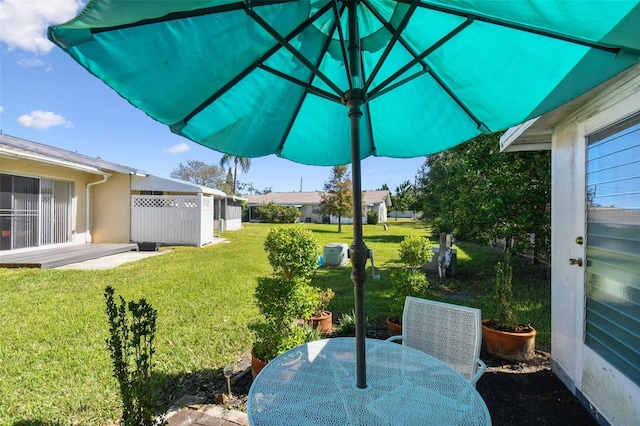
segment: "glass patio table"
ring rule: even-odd
[[[366,358],[367,388],[361,389],[356,386],[356,358],[354,338],[332,338],[312,342],[293,348],[268,363],[253,381],[248,397],[248,421],[253,426],[296,425],[368,425],[491,425],[491,419],[485,403],[474,387],[457,372],[441,361],[423,352],[398,344],[376,339],[366,339]]]

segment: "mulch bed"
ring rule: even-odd
[[[492,357],[483,352],[480,356],[487,365],[487,370],[477,383],[476,388],[486,403],[494,425],[529,425],[598,426],[597,422],[577,399],[552,371],[549,364],[549,354],[541,351],[536,351],[534,359],[527,363],[520,363],[512,364],[506,361]]]

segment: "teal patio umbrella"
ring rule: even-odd
[[[49,38],[77,62],[155,120],[168,125],[173,132],[212,149],[237,156],[256,157],[272,154],[309,165],[352,164],[354,233],[351,254],[356,320],[357,387],[366,388],[364,305],[365,269],[368,251],[362,236],[360,160],[369,156],[407,158],[435,153],[455,146],[479,134],[498,131],[536,117],[571,100],[640,61],[640,6],[638,1],[344,0],[193,0],[171,1],[92,0],[74,20],[49,28]]]

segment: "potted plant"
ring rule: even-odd
[[[309,318],[314,311],[317,301],[317,293],[306,278],[290,280],[277,276],[272,277],[262,277],[258,279],[255,296],[259,310],[263,317],[261,321],[251,326],[255,334],[252,352],[252,372],[254,376],[258,373],[262,366],[277,356],[289,349],[317,338],[308,325],[297,321],[298,318]]]
[[[420,267],[431,260],[433,253],[430,248],[430,244],[425,237],[415,236],[406,236],[400,244],[399,251],[400,261],[404,263],[405,267],[394,270],[391,274],[391,278],[394,300],[392,306],[391,316],[387,318],[388,331],[390,336],[402,334],[402,314],[404,307],[404,303],[407,296],[419,297],[424,298],[429,285],[427,277]]]
[[[499,262],[496,267],[496,277],[493,298],[493,307],[497,318],[486,319],[482,320],[483,347],[488,354],[511,361],[521,362],[530,360],[534,357],[536,331],[531,325],[518,323],[515,313],[515,307],[512,297],[512,279],[513,271],[510,262],[511,254],[507,252],[504,262]]]
[[[259,278],[255,293],[256,302],[263,319],[251,327],[255,335],[252,353],[252,373],[254,377],[262,366],[280,354],[298,345],[317,338],[317,334],[306,323],[316,309],[318,302],[318,290],[310,285],[310,278],[317,265],[319,251],[318,244],[311,231],[295,227],[275,227],[270,230],[264,242],[264,246],[269,262],[273,269],[273,275]]]
[[[323,291],[318,291],[317,297],[317,301],[314,312],[310,319],[312,328],[319,328],[320,333],[324,335],[328,335],[332,333],[332,312],[328,310],[328,305],[335,295],[335,292],[330,288]]]

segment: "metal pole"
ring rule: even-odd
[[[360,119],[362,115],[363,96],[362,91],[362,71],[360,65],[360,54],[359,37],[357,25],[357,2],[353,1],[348,3],[348,26],[349,58],[353,90],[347,96],[348,115],[351,123],[352,184],[353,200],[353,242],[351,246],[351,255],[352,269],[351,278],[354,284],[356,328],[356,384],[358,388],[366,388],[365,326],[364,291],[364,284],[367,278],[366,269],[366,263],[368,250],[363,240],[362,201],[360,149]]]

